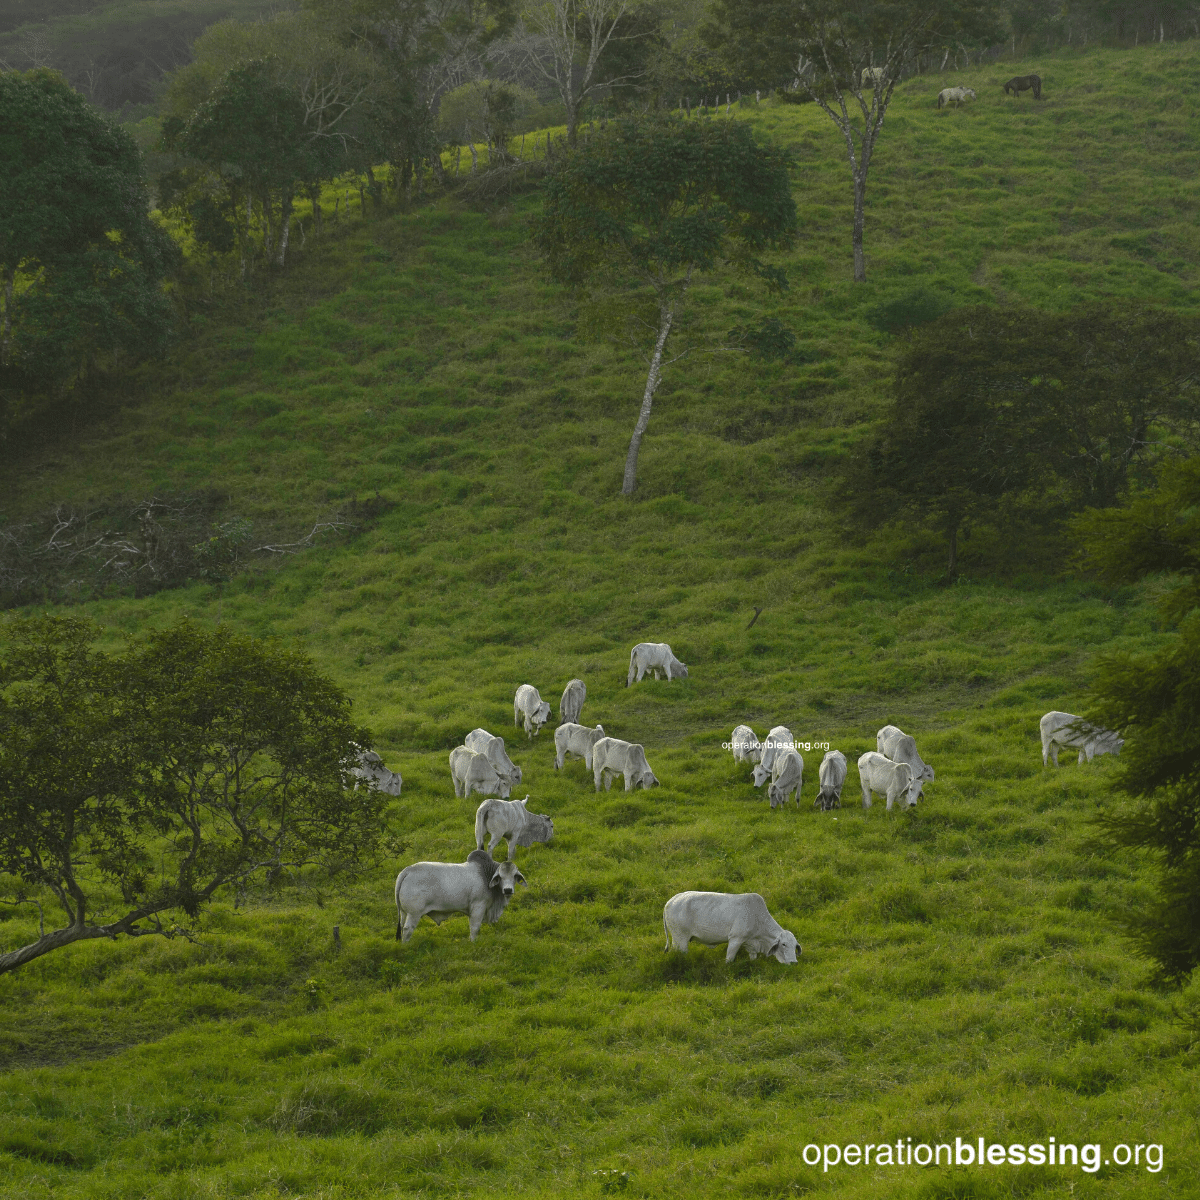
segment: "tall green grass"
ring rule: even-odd
[[[735,109],[794,152],[804,234],[788,265],[794,289],[770,309],[799,334],[800,352],[790,365],[699,354],[672,369],[655,407],[633,503],[615,494],[640,388],[638,359],[574,340],[570,300],[545,282],[524,238],[533,197],[485,211],[443,200],[391,216],[344,221],[250,301],[193,308],[189,330],[167,365],[141,371],[119,403],[8,462],[0,504],[9,518],[61,500],[218,486],[261,531],[295,528],[376,489],[396,504],[372,529],[232,582],[86,606],[114,637],[188,616],[298,641],[352,693],[387,762],[406,779],[393,821],[413,846],[377,878],[350,889],[286,892],[215,907],[199,945],[150,939],[74,947],[0,980],[0,1196],[72,1198],[594,1194],[624,1171],[632,1195],[936,1197],[1191,1195],[1197,1163],[1194,1035],[1172,1018],[1173,997],[1150,990],[1110,917],[1148,894],[1147,864],[1092,844],[1088,818],[1110,804],[1111,761],[1043,770],[1036,721],[1049,708],[1079,709],[1096,653],[1161,645],[1149,586],[1114,590],[1047,574],[1047,558],[998,572],[1006,548],[978,536],[959,586],[938,585],[939,546],[923,533],[871,548],[844,545],[823,504],[827,477],[882,409],[895,340],[875,328],[878,307],[926,287],[964,304],[989,299],[1055,308],[1104,295],[1194,305],[1196,136],[1185,101],[1198,67],[1180,47],[1148,47],[962,73],[980,100],[954,113],[932,108],[942,76],[904,83],[888,118],[869,193],[869,284],[850,283],[848,174],[832,124],[810,105]],[[476,801],[453,798],[446,753],[478,724],[506,737],[534,809],[555,817],[556,839],[518,855],[531,887],[472,945],[460,918],[395,944],[392,879],[404,861],[464,859]],[[888,720],[913,733],[938,774],[915,813],[859,808],[853,768],[841,812],[812,812],[819,750],[808,751],[802,808],[773,813],[720,744],[742,720],[861,755]],[[805,1144],[909,1138],[1164,1144],[1165,1170],[817,1168],[804,1165]],[[581,762],[555,773],[550,728],[532,742],[510,724],[514,687],[531,681],[553,705],[573,675],[589,687],[582,720],[645,745],[661,789],[596,794]],[[682,888],[759,892],[805,948],[797,966],[723,959],[723,949],[662,953],[661,904]],[[721,334],[759,308],[744,284],[717,276],[694,291],[695,334]],[[666,639],[691,669],[688,681],[624,686],[630,645]],[[1001,79],[1028,68],[1043,75],[1041,104],[1002,97]],[[0,908],[6,945],[32,935],[29,913]]]

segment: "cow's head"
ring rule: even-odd
[[[502,861],[495,864],[495,871],[490,881],[489,887],[499,889],[505,897],[511,897],[515,890],[515,883],[519,881],[522,885],[528,887],[527,882],[513,861]]]
[[[660,786],[660,782],[650,769],[640,773],[635,782],[645,789],[654,786]]]
[[[497,796],[502,799],[507,799],[511,792],[511,786],[506,780],[502,779],[497,776],[497,782],[494,789]]]
[[[550,719],[551,713],[550,703],[542,701],[538,708],[535,720],[540,723],[544,724]]]
[[[673,663],[669,663],[667,670],[669,679],[684,679],[688,677],[688,669],[686,665],[676,659]]]
[[[761,761],[753,767],[753,783],[756,788],[759,787],[770,778],[771,772]]]
[[[601,736],[605,736],[604,730],[602,725],[598,723],[595,727],[595,731],[599,733]]]
[[[767,953],[781,963],[790,965],[797,963],[797,957],[802,951],[797,938],[790,931],[781,930],[780,937],[770,948]]]
[[[835,808],[840,808],[840,794],[831,788],[822,788],[814,802],[814,808],[818,808],[822,811],[829,811]]]
[[[901,788],[905,791],[906,807],[915,807],[918,801],[923,795],[921,779],[915,776],[909,764],[897,764],[896,769]]]

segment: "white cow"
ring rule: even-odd
[[[542,700],[536,688],[528,684],[521,684],[516,691],[514,699],[514,725],[520,727],[523,721],[525,731],[530,738],[539,733],[542,726],[550,719],[551,711],[549,703]]]
[[[804,765],[802,755],[794,749],[785,749],[777,752],[774,758],[768,793],[772,810],[784,806],[790,794],[794,793],[796,806],[799,807],[799,798],[802,787]]]
[[[505,799],[510,795],[511,787],[498,773],[486,756],[471,750],[463,745],[454,749],[448,757],[456,796],[464,799],[473,791],[485,795],[495,795]]]
[[[524,877],[511,861],[494,862],[485,851],[475,850],[463,864],[418,862],[403,869],[396,878],[395,893],[398,915],[396,940],[409,941],[416,926],[423,916],[428,916],[438,925],[455,913],[463,912],[469,916],[471,942],[475,940],[482,924],[498,922],[514,892],[516,881],[528,886]]]
[[[826,811],[840,807],[840,796],[848,771],[846,759],[842,752],[835,750],[829,750],[825,754],[819,768],[819,776],[820,790],[817,798],[814,802],[814,807]]]
[[[360,782],[374,787],[379,791],[392,796],[401,796],[402,782],[401,775],[386,768],[380,755],[374,751],[355,747],[357,752],[353,759],[355,765],[350,768],[349,775],[356,780],[354,786],[357,790]]]
[[[923,797],[923,782],[935,780],[933,767],[923,762],[916,748],[915,740],[897,727],[889,724],[881,728],[877,733],[877,751],[893,761],[907,763],[912,771],[912,782],[909,798],[912,804]]]
[[[660,669],[667,681],[688,678],[688,668],[675,657],[669,645],[665,643],[640,643],[632,647],[627,687],[636,681],[641,681],[647,671],[652,671],[657,681]]]
[[[770,914],[762,896],[756,893],[735,894],[695,891],[686,891],[675,895],[664,905],[663,920],[666,943],[664,951],[675,949],[686,953],[690,940],[695,940],[708,947],[728,943],[726,962],[732,962],[744,945],[752,960],[761,954],[775,957],[780,963],[795,964],[801,948],[794,934],[780,926]]]
[[[880,67],[868,67],[862,69],[860,84],[862,89],[868,88],[877,89],[883,85],[885,73],[884,68]]]
[[[894,762],[878,752],[867,752],[860,757],[858,762],[864,809],[871,808],[871,792],[885,793],[887,798],[887,810],[891,810],[896,799],[906,793],[906,807],[913,807],[917,803],[911,792],[912,772],[908,764]]]
[[[565,687],[560,703],[560,723],[578,723],[581,711],[587,695],[586,687],[582,680],[572,679]]]
[[[732,751],[735,762],[754,765],[760,762],[762,754],[762,746],[752,728],[746,725],[739,725],[733,731],[731,738]]]
[[[957,106],[969,99],[973,100],[977,98],[975,90],[967,87],[958,86],[943,89],[939,92],[937,100],[937,108],[939,109],[952,102]]]
[[[611,790],[614,777],[623,774],[626,792],[633,790],[639,785],[644,789],[660,784],[647,763],[643,745],[604,736],[596,741],[592,754],[592,769],[596,791],[601,791],[602,779],[606,790]]]
[[[795,749],[795,740],[789,728],[781,725],[771,729],[762,745],[760,760],[753,770],[753,785],[759,787],[770,778],[776,754],[782,749]]]
[[[1040,719],[1040,726],[1044,767],[1050,758],[1058,768],[1058,752],[1060,748],[1078,749],[1078,764],[1092,761],[1095,756],[1106,754],[1118,755],[1125,741],[1115,733],[1090,724],[1077,716],[1053,710]]]
[[[593,728],[571,723],[558,726],[554,735],[556,750],[555,769],[561,769],[568,754],[576,755],[584,759],[587,770],[592,770],[593,748],[598,740],[606,736],[603,727],[599,724]]]
[[[477,849],[483,850],[485,837],[490,835],[487,848],[489,855],[498,841],[508,839],[508,859],[514,859],[516,846],[528,847],[536,842],[548,842],[553,835],[553,820],[547,815],[529,813],[527,809],[528,795],[524,799],[509,801],[494,799],[485,799],[477,809],[475,825]]]
[[[519,785],[523,777],[521,768],[513,763],[507,754],[503,738],[494,735],[482,728],[477,728],[467,735],[463,743],[468,749],[484,755],[494,767],[499,777],[511,786]]]

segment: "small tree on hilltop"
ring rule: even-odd
[[[372,786],[347,789],[346,768],[355,746],[369,746],[370,733],[352,723],[348,696],[319,674],[305,655],[221,629],[208,633],[186,623],[151,635],[144,645],[114,658],[90,648],[100,630],[80,620],[48,617],[15,620],[5,628],[0,654],[0,878],[7,903],[35,903],[42,913],[38,939],[0,955],[0,974],[80,940],[182,932],[163,913],[195,917],[220,889],[313,864],[335,872],[371,862],[383,839],[385,799]],[[46,933],[41,899],[50,897],[64,910],[66,925]]]
[[[853,186],[852,244],[855,282],[866,281],[863,240],[868,172],[896,83],[930,48],[988,36],[998,29],[992,0],[776,0],[748,5],[737,0],[714,0],[711,21],[702,32],[707,43],[723,55],[738,75],[790,84],[819,105],[837,127],[845,143]]]
[[[627,454],[622,491],[629,496],[635,489],[638,456],[664,366],[669,365],[666,348],[695,275],[724,264],[759,277],[777,291],[787,285],[782,271],[761,262],[758,253],[791,244],[797,226],[785,158],[779,151],[756,145],[748,126],[739,122],[683,122],[672,117],[617,120],[591,135],[544,184],[544,207],[533,235],[554,277],[611,312],[619,310],[626,325],[642,335],[649,368],[640,410]]]

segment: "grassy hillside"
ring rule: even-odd
[[[1200,67],[1177,46],[1005,65],[962,78],[981,98],[957,113],[932,109],[940,77],[899,88],[872,174],[867,231],[870,284],[850,283],[848,174],[834,129],[815,108],[768,103],[736,113],[794,151],[803,234],[790,262],[793,291],[771,307],[800,337],[796,363],[768,365],[697,353],[667,375],[643,449],[637,498],[616,495],[641,383],[637,359],[575,341],[569,301],[545,282],[524,238],[532,197],[486,213],[446,200],[387,218],[345,221],[253,299],[200,311],[168,364],[143,371],[108,409],[24,443],[6,465],[0,509],[9,521],[55,503],[215,488],[263,533],[302,532],[323,515],[377,491],[393,505],[369,530],[233,582],[86,605],[115,635],[189,616],[298,640],[352,693],[388,764],[406,777],[394,822],[413,842],[404,860],[465,858],[475,803],[453,798],[445,754],[476,724],[506,736],[535,810],[555,816],[555,842],[519,853],[531,887],[472,946],[462,920],[423,925],[406,948],[393,942],[392,871],[346,893],[284,895],[214,910],[203,942],[81,945],[0,980],[0,1197],[153,1197],[599,1194],[610,1170],[629,1172],[629,1194],[880,1197],[1190,1195],[1198,1162],[1195,1060],[1168,996],[1151,991],[1108,916],[1147,893],[1145,864],[1091,846],[1087,818],[1109,802],[1110,761],[1042,770],[1036,720],[1048,708],[1078,709],[1096,652],[1161,645],[1150,587],[1114,590],[1046,576],[1046,562],[975,536],[958,587],[939,585],[941,546],[921,532],[870,549],[843,546],[821,503],[828,473],[881,410],[895,343],[870,318],[918,288],[1051,309],[1106,295],[1195,304],[1198,137],[1188,104]],[[977,1140],[1164,1145],[1164,1169],[807,1167],[806,1143]],[[596,795],[579,762],[556,774],[549,729],[531,744],[509,722],[515,685],[531,681],[553,704],[572,675],[588,683],[584,720],[645,744],[660,790]],[[759,891],[805,948],[795,968],[694,947],[686,960],[661,954],[661,904],[682,888]],[[888,720],[915,734],[938,776],[914,814],[857,807],[853,769],[841,812],[812,812],[820,742],[858,757]],[[811,748],[801,809],[774,814],[720,745],[738,722],[789,725]],[[694,332],[721,333],[759,310],[746,284],[717,276],[694,290]],[[631,643],[666,639],[691,669],[688,681],[623,687]],[[1001,96],[1002,79],[1035,68],[1044,78],[1041,104]],[[24,912],[0,925],[7,946],[34,933]]]

